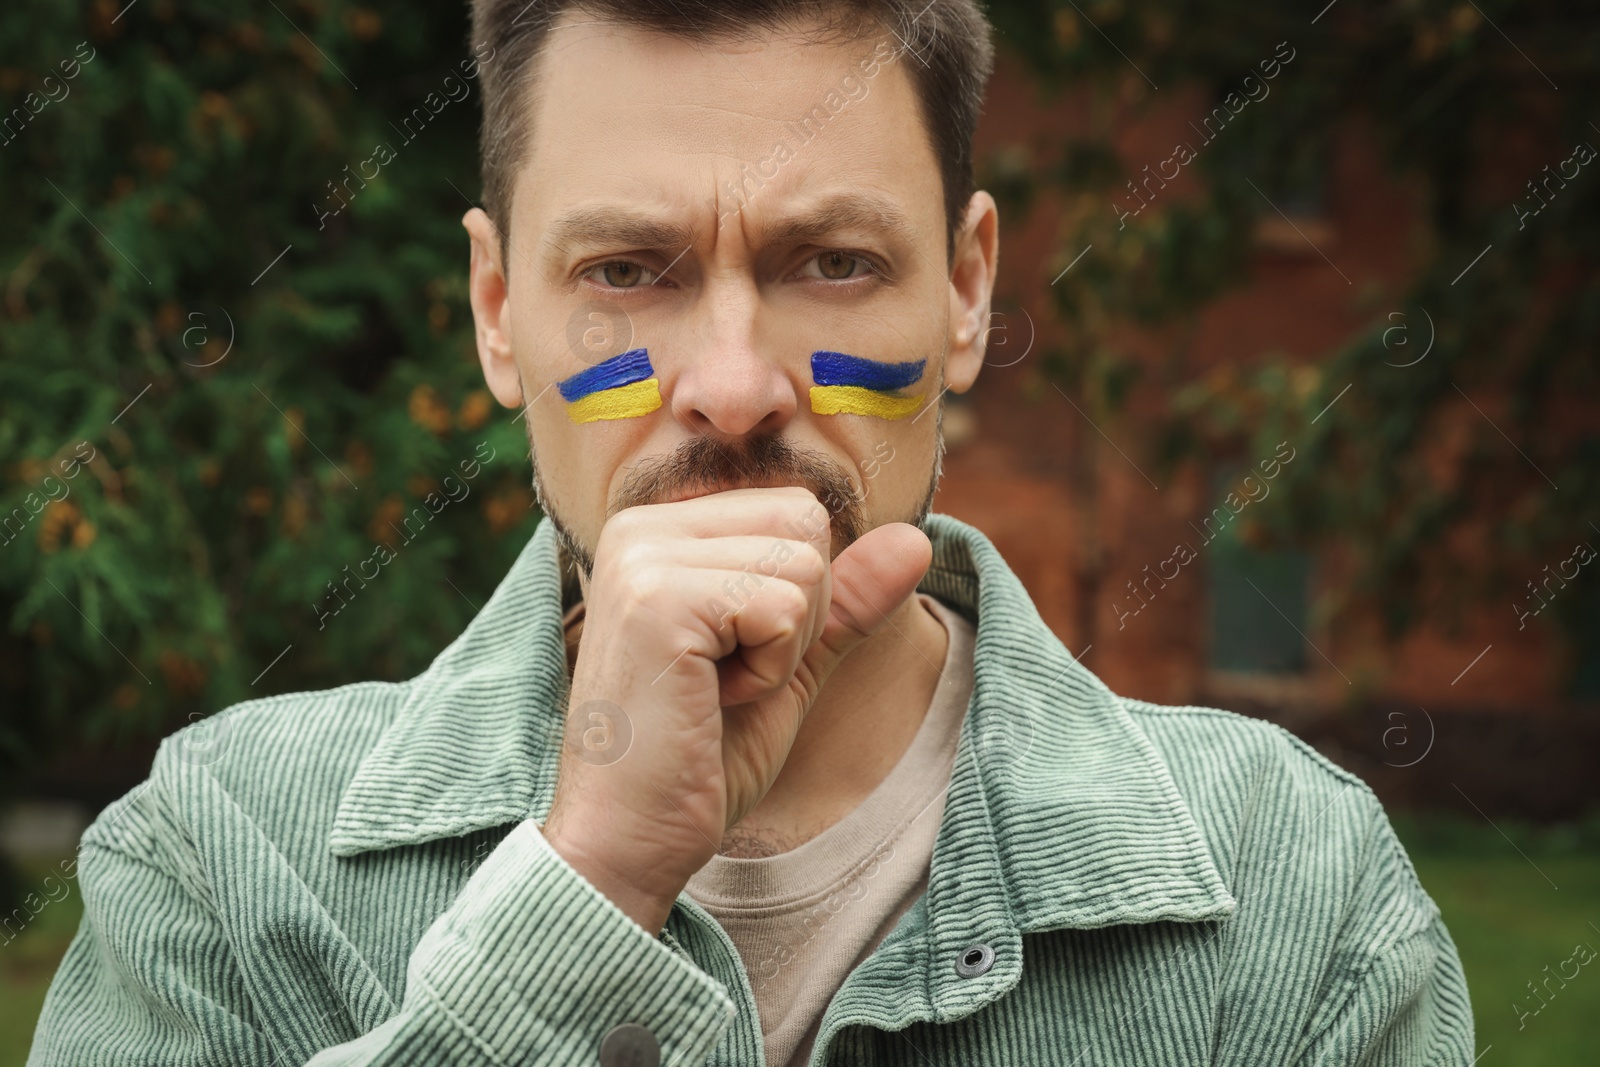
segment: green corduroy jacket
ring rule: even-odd
[[[366,683],[241,703],[164,740],[147,781],[107,807],[83,836],[77,868],[86,914],[48,993],[29,1065],[597,1065],[603,1036],[621,1023],[649,1029],[667,1066],[763,1064],[763,1040],[749,980],[727,935],[688,895],[680,895],[660,936],[649,935],[564,862],[537,832],[555,788],[567,677],[561,611],[572,592],[550,524],[542,524],[486,607],[424,673],[404,683]],[[1276,726],[1210,708],[1160,706],[1115,696],[1052,635],[994,546],[972,526],[933,514],[934,562],[921,587],[976,622],[975,682],[923,896],[834,995],[810,1063],[920,1067],[1124,1064],[1471,1064],[1471,1007],[1456,949],[1370,789]]]

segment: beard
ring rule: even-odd
[[[801,486],[810,490],[830,513],[832,559],[869,530],[863,507],[866,492],[848,470],[822,452],[796,447],[777,433],[722,444],[703,434],[685,441],[669,453],[640,462],[631,470],[608,506],[607,518],[628,507],[655,503],[691,490],[708,489],[713,491],[750,486]],[[593,555],[554,506],[543,478],[527,419],[534,498],[554,530],[561,551],[581,570],[585,584],[593,574]],[[942,389],[936,402],[935,453],[924,496],[912,515],[900,520],[920,527],[930,512],[942,470],[944,449]]]

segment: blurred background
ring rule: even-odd
[[[1154,701],[1218,706],[1280,722],[1377,789],[1463,953],[1484,1065],[1593,1063],[1600,974],[1551,978],[1600,945],[1600,381],[1600,159],[1600,12],[1550,0],[1315,0],[1302,4],[994,0],[1000,55],[978,141],[979,181],[1002,205],[1001,268],[986,369],[968,397],[947,396],[947,472],[935,507],[977,525],[996,542],[1059,637],[1117,692]],[[241,699],[417,673],[476,613],[536,525],[523,432],[484,391],[474,355],[461,215],[477,198],[477,82],[466,76],[465,5],[304,0],[108,0],[0,8],[0,705],[0,1065],[22,1063],[44,990],[81,914],[70,859],[86,821],[145,776],[158,738]],[[405,519],[464,461],[480,470],[418,533]],[[352,598],[333,589],[380,542],[398,557]]]

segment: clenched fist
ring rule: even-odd
[[[542,831],[559,854],[651,933],[658,933],[678,893],[716,851],[724,833],[755,806],[777,778],[807,713],[836,665],[911,596],[931,561],[931,546],[922,531],[905,523],[888,523],[860,537],[831,561],[829,512],[807,488],[788,487],[735,490],[619,511],[601,529],[586,597],[585,617],[569,707],[602,700],[623,709],[634,736],[624,758],[597,766],[564,751],[554,800]]]

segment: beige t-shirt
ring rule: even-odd
[[[713,857],[690,881],[685,890],[723,926],[741,956],[754,991],[763,1032],[768,1067],[806,1067],[826,1007],[850,971],[871,953],[926,889],[932,849],[940,823],[962,724],[972,692],[973,625],[928,594],[918,594],[950,634],[946,662],[926,716],[903,756],[874,791],[842,820],[788,852],[760,858]]]

